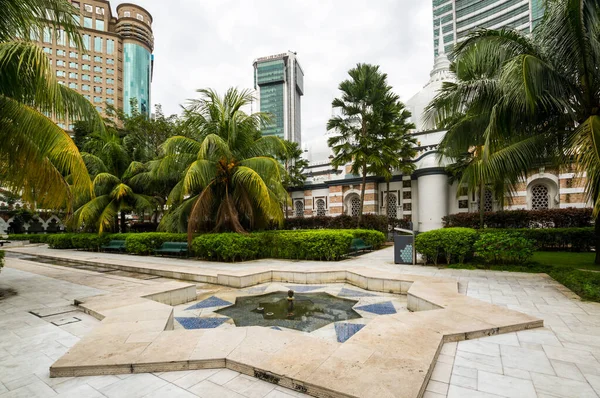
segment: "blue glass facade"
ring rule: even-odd
[[[139,112],[148,115],[150,114],[150,92],[152,55],[146,48],[140,45],[132,43],[125,43],[123,46],[123,91],[123,110],[127,115],[131,115],[133,110],[130,103],[132,99],[136,99]]]

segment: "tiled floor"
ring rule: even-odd
[[[600,397],[600,304],[583,302],[576,299],[558,283],[544,275],[462,270],[448,270],[417,266],[400,266],[392,264],[390,248],[336,264],[347,269],[356,266],[414,274],[454,278],[460,282],[460,291],[472,297],[543,318],[545,322],[545,328],[444,345],[424,398],[553,397]],[[30,294],[22,294],[0,303],[0,396],[50,396],[64,392],[72,394],[67,396],[119,396],[121,387],[110,388],[110,384],[121,383],[129,392],[139,388],[139,393],[132,392],[124,396],[180,396],[194,396],[261,396],[238,391],[256,379],[239,376],[220,384],[203,375],[207,372],[171,373],[159,375],[135,375],[122,379],[113,375],[96,378],[46,379],[49,364],[91,326],[83,327],[76,323],[56,327],[25,312],[36,307],[67,305],[72,298],[94,293],[94,289],[6,268],[0,276],[0,284],[9,284],[20,290],[32,289]],[[244,265],[210,263],[212,269],[238,269]],[[205,267],[207,263],[196,263],[186,260],[173,260],[173,263]],[[319,263],[295,262],[293,266],[318,267]],[[267,391],[269,398],[281,393],[296,394],[275,389]],[[282,266],[282,261],[266,260],[265,266]],[[263,286],[248,288],[256,293],[264,292]],[[121,259],[126,256],[108,255],[106,260]],[[221,382],[231,371],[222,371],[223,375],[216,377]],[[172,260],[148,258],[150,262],[168,262]],[[226,387],[231,383],[235,384],[226,393],[218,389]],[[273,387],[259,382],[257,390]],[[68,252],[74,256],[93,256],[90,254]],[[104,283],[93,286],[111,286],[117,282]],[[246,266],[259,267],[260,262],[252,262]],[[81,323],[96,321],[85,318]],[[64,273],[53,277],[64,278]]]

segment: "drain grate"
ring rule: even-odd
[[[50,322],[54,325],[57,326],[61,326],[73,323],[80,322],[81,320],[80,318],[74,317],[65,317],[67,318],[63,318]]]
[[[38,317],[42,318],[57,315],[63,314],[71,312],[79,311],[78,307],[72,306],[68,306],[49,308],[45,308],[34,310],[28,311],[32,314]]]

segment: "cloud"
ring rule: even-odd
[[[152,103],[161,103],[166,114],[180,113],[180,106],[188,99],[196,97],[195,89],[211,87],[223,93],[228,87],[253,88],[253,60],[259,57],[280,53],[290,50],[297,52],[299,61],[305,72],[305,94],[302,100],[303,141],[308,142],[327,133],[325,126],[331,114],[331,102],[338,93],[337,86],[346,76],[348,69],[360,62],[379,64],[397,93],[406,101],[426,83],[433,63],[433,52],[431,2],[419,0],[307,0],[299,1],[263,0],[134,0],[154,16],[153,30],[155,37],[155,65],[152,89]],[[125,1],[112,1],[113,10],[120,3]]]

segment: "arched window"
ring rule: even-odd
[[[325,202],[323,199],[317,199],[316,202],[316,215],[319,216],[324,216],[326,215]]]
[[[304,205],[303,201],[296,201],[295,204],[295,216],[298,217],[303,217],[304,215]]]
[[[359,216],[360,212],[360,198],[356,197],[353,197],[351,200],[350,205],[351,215],[355,217]]]
[[[397,219],[397,209],[398,201],[396,195],[392,194],[389,194],[388,201],[388,205],[387,214],[389,218]]]
[[[531,201],[532,207],[531,205],[532,210],[540,210],[549,208],[549,191],[547,186],[543,184],[537,184],[531,188]]]

